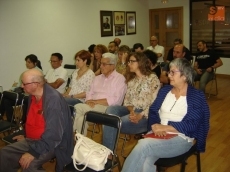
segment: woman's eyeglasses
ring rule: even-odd
[[[128,63],[132,63],[131,64],[135,62],[137,62],[137,60],[129,60]]]
[[[167,72],[168,75],[175,76],[173,75],[177,72],[182,72],[178,70],[179,71],[175,71],[171,70]]]

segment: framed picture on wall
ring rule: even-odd
[[[136,12],[126,12],[126,34],[128,35],[132,34],[136,34]]]
[[[114,25],[124,25],[125,23],[125,12],[123,11],[114,11]]]
[[[113,12],[111,11],[100,11],[100,17],[101,33],[101,37],[109,36],[113,36]]]
[[[125,35],[125,25],[115,25],[115,36],[120,36]]]

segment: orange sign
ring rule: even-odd
[[[225,6],[211,6],[209,9],[208,20],[211,21],[225,21]]]

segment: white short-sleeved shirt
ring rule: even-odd
[[[65,92],[65,88],[67,83],[68,77],[68,73],[66,69],[65,69],[61,66],[58,68],[54,69],[50,69],[47,73],[45,77],[45,79],[46,79],[48,83],[52,83],[56,81],[58,78],[59,80],[59,78],[64,80],[64,83],[58,88],[56,90],[61,93],[61,94]]]
[[[164,62],[164,56],[165,52],[164,51],[164,47],[159,45],[157,45],[154,47],[150,46],[145,49],[147,49],[152,51],[156,53],[161,53],[162,55],[163,56],[159,57],[157,62]]]

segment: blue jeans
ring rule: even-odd
[[[212,72],[207,72],[206,69],[202,69],[202,74],[197,74],[197,71],[195,74],[195,81],[199,81],[199,90],[202,90],[205,94],[205,87],[209,81],[211,81],[214,75],[214,73]]]
[[[74,98],[69,98],[65,97],[65,99],[68,105],[72,105],[73,106],[79,103],[84,103],[78,99]]]
[[[106,111],[107,114],[112,114],[121,117],[122,122],[121,129],[121,133],[128,134],[135,134],[142,133],[147,131],[147,119],[142,119],[136,124],[137,123],[132,123],[128,118],[130,113],[126,106],[109,106]],[[104,126],[103,133],[103,145],[104,145],[110,149],[112,150],[114,149],[117,129],[108,126]],[[138,109],[140,110],[135,110],[135,113],[139,113],[142,112],[142,109]]]
[[[161,139],[147,138],[139,140],[137,144],[127,158],[125,162],[123,167],[122,172],[156,172],[156,166],[153,164],[160,158],[168,158],[177,156],[182,154],[186,152],[192,147],[193,143],[186,140],[178,136],[170,139]]]

